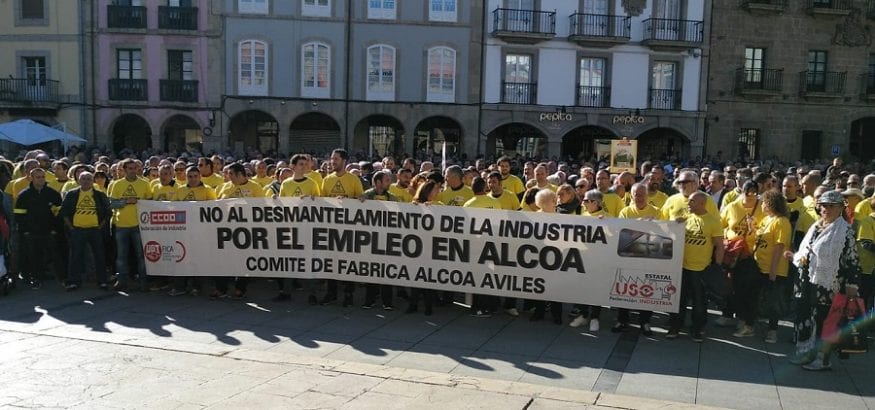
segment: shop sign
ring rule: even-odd
[[[564,122],[562,121],[568,122],[573,121],[573,116],[571,113],[555,112],[543,112],[539,114],[539,122],[543,122],[547,121],[552,122]]]
[[[627,115],[625,116],[621,115],[613,116],[612,123],[613,124],[633,125],[638,124],[645,124],[645,117],[638,115]]]

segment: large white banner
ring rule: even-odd
[[[267,198],[193,202],[139,201],[138,207],[148,275],[182,276],[246,276],[316,278],[386,284],[533,299],[676,312],[679,298],[684,230],[680,223],[589,218],[580,216],[382,202],[320,198]]]

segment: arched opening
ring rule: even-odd
[[[610,130],[602,127],[589,125],[576,128],[563,136],[561,148],[561,153],[562,157],[578,163],[585,161],[596,161],[600,151],[598,147],[605,144],[610,144],[610,140],[619,138]]]
[[[458,122],[448,117],[438,116],[425,118],[417,125],[414,134],[414,152],[417,157],[424,157],[442,154],[443,144],[446,143],[447,152],[447,156],[458,157],[462,151],[461,139],[462,133],[461,127]]]
[[[372,159],[389,155],[393,155],[398,156],[404,152],[404,129],[402,124],[396,119],[390,116],[384,115],[371,115],[361,120],[356,126],[354,131],[353,146],[353,150],[359,157],[366,156]]]
[[[145,149],[152,148],[152,133],[151,128],[146,120],[139,116],[134,114],[124,114],[117,119],[113,127],[112,133],[113,139],[113,150],[118,151],[125,149],[129,149],[135,152],[139,152]]]
[[[278,145],[278,123],[274,117],[262,111],[254,110],[248,110],[235,115],[231,120],[229,130],[229,138],[232,149],[236,152],[245,152],[254,148],[264,154],[275,152]]]
[[[857,159],[866,161],[875,157],[875,131],[875,117],[866,117],[852,122],[851,127],[851,132],[849,142],[849,153],[857,157]]]
[[[487,135],[486,148],[486,152],[497,156],[506,155],[512,157],[518,155],[536,158],[545,157],[547,153],[547,140],[545,134],[533,126],[521,123],[510,123],[498,127]]]
[[[196,151],[202,153],[203,137],[201,127],[195,120],[188,116],[184,115],[174,115],[165,122],[163,134],[164,138],[163,142],[165,151],[173,153],[190,152]]]
[[[325,114],[317,112],[310,112],[299,116],[291,123],[289,131],[290,139],[290,147],[293,153],[299,153],[304,152],[321,155],[322,154],[343,146],[341,139],[340,128],[337,122],[331,117]]]
[[[685,158],[689,155],[690,147],[690,143],[688,138],[678,131],[670,128],[655,128],[642,133],[638,138],[638,156],[641,161],[650,160],[667,160],[681,158]]]

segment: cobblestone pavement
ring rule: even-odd
[[[834,371],[810,374],[786,362],[791,349],[789,327],[780,330],[781,343],[767,345],[760,338],[733,339],[730,329],[710,327],[705,343],[695,344],[685,337],[670,342],[662,337],[663,316],[655,319],[656,336],[647,338],[635,332],[611,334],[612,315],[604,314],[600,333],[554,325],[549,321],[531,323],[525,314],[517,319],[503,314],[488,319],[472,318],[460,307],[438,308],[433,317],[374,309],[308,306],[305,295],[295,292],[293,302],[272,303],[274,284],[263,279],[254,284],[248,299],[241,301],[214,301],[186,296],[172,298],[160,293],[111,294],[87,287],[69,294],[53,283],[37,291],[19,289],[0,299],[0,407],[156,408],[431,408],[679,408],[705,406],[736,408],[875,408],[875,386],[872,382],[872,353],[834,361]]]

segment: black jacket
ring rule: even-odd
[[[98,222],[99,226],[104,227],[108,226],[111,215],[110,204],[107,196],[102,192],[92,189],[97,209]],[[72,223],[73,217],[75,213],[81,188],[76,188],[76,189],[69,191],[63,200],[61,207],[60,215],[63,220],[69,219]]]
[[[60,206],[62,202],[60,194],[55,190],[46,185],[40,190],[36,190],[31,182],[29,187],[22,191],[16,200],[14,212],[19,232],[23,233],[44,234],[50,233],[51,231],[60,232],[62,227],[60,218],[52,212],[52,207]]]

